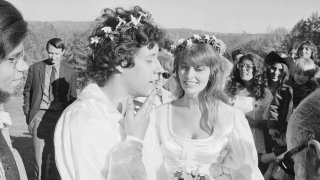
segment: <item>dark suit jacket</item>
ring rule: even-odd
[[[23,110],[26,116],[27,124],[31,123],[30,122],[38,111],[39,110],[43,95],[44,84],[45,78],[45,74],[46,60],[38,62],[30,66],[29,70],[23,93],[24,97],[24,101]],[[64,62],[61,62],[60,69],[59,79],[55,81],[59,81],[59,87],[57,90],[59,95],[58,98],[54,95],[54,100],[52,103],[58,100],[60,104],[63,104],[64,108],[73,102],[76,98],[76,77],[74,69],[71,66]]]

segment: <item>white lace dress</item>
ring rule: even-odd
[[[258,160],[253,138],[247,121],[242,113],[234,108],[221,102],[219,103],[218,116],[218,121],[215,126],[213,134],[207,138],[199,139],[188,139],[180,137],[172,131],[171,107],[171,103],[166,104],[157,108],[156,124],[163,161],[162,166],[165,172],[161,179],[166,179],[175,180],[184,178],[185,179],[208,179],[212,180],[217,179],[248,180],[262,180],[263,178],[258,168]]]

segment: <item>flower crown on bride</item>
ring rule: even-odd
[[[208,44],[215,48],[216,51],[222,56],[226,49],[226,46],[224,42],[222,40],[218,39],[214,36],[210,36],[206,34],[202,36],[198,35],[199,34],[194,34],[191,38],[187,39],[180,38],[177,45],[172,45],[171,47],[172,51],[174,54],[179,53],[183,51],[188,48],[190,48],[195,44]]]

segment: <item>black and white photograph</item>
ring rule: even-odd
[[[103,0],[0,0],[0,180],[320,180],[320,0],[281,0],[258,1],[254,0]]]

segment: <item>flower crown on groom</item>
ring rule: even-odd
[[[153,21],[150,14],[148,12],[144,12],[140,7],[136,6],[130,10],[125,10],[121,8],[117,8],[114,10],[108,8],[102,11],[101,15],[98,19],[98,27],[96,27],[94,32],[89,38],[89,47],[94,50],[100,46],[104,46],[106,44],[118,44],[123,41],[135,41],[142,45],[149,43],[147,42],[140,42],[141,39],[145,39],[144,35],[138,32],[147,26],[149,33],[154,34],[152,39],[158,39],[161,37],[157,37],[160,31]]]

